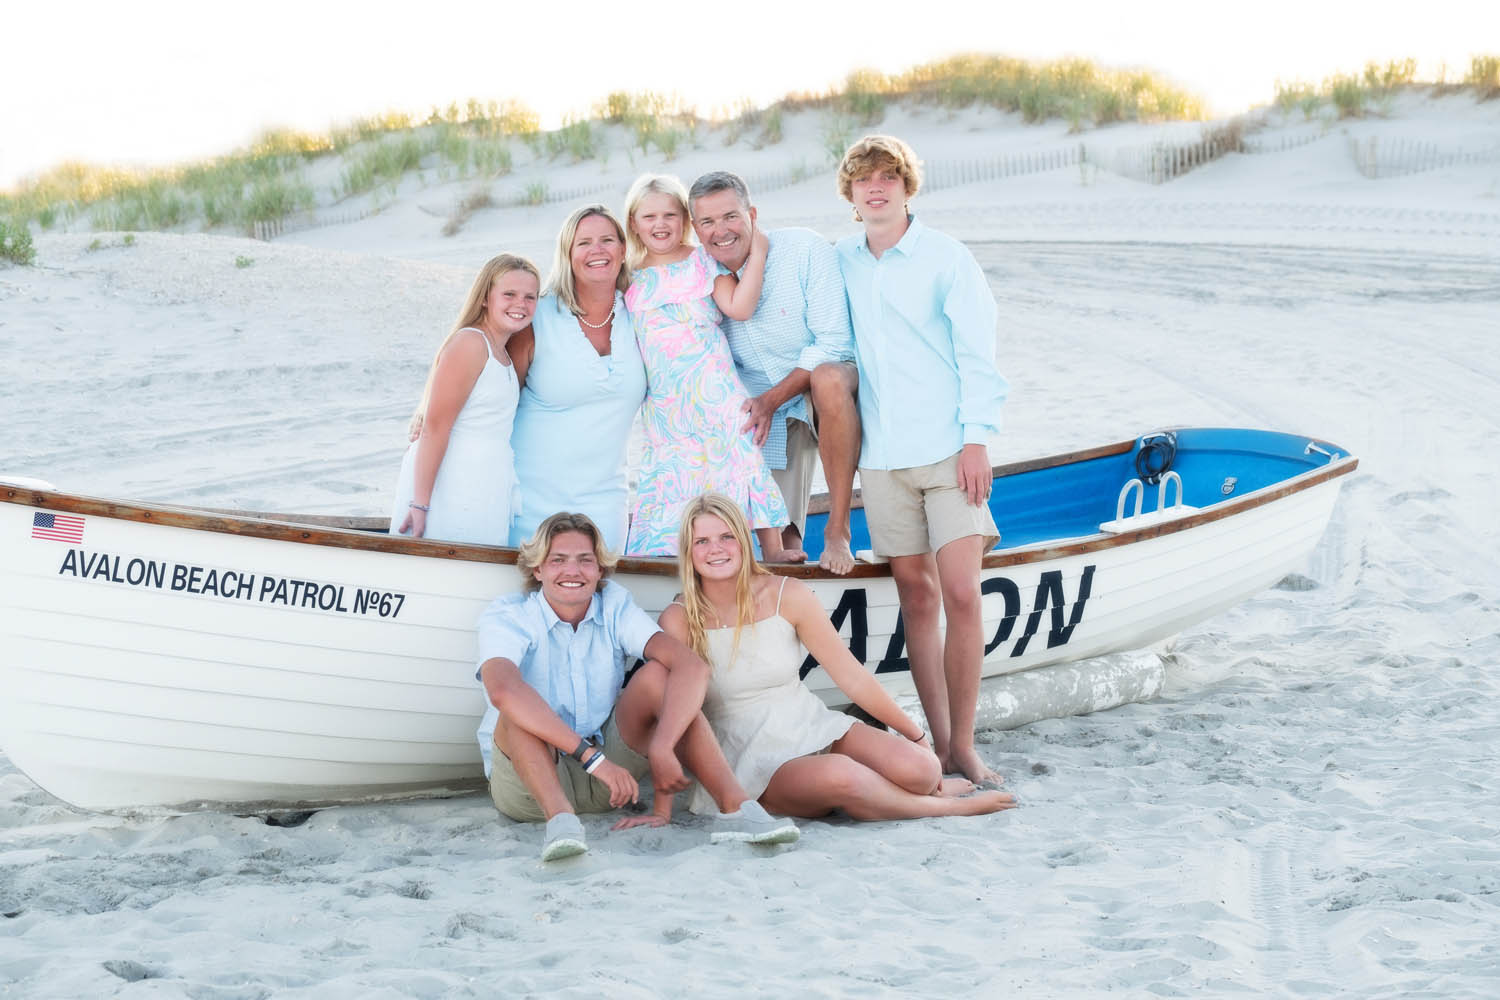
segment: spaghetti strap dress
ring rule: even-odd
[[[434,482],[424,537],[449,541],[498,545],[506,545],[519,496],[511,444],[511,433],[519,395],[519,383],[513,366],[497,361],[482,331],[465,328],[481,338],[489,355],[449,434],[448,444]],[[416,452],[420,442],[413,442],[405,453],[398,478],[389,531],[396,535],[413,499]]]
[[[706,630],[712,674],[702,709],[720,744],[728,764],[749,798],[758,799],[782,764],[799,757],[824,752],[857,722],[853,717],[830,709],[802,681],[798,673],[805,653],[793,625],[780,615],[781,590],[774,615],[741,629],[738,650],[734,651],[734,627]],[[699,785],[694,784],[688,806],[693,812],[712,814],[718,810],[711,796]]]

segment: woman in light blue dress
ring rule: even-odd
[[[625,236],[621,225],[603,205],[589,205],[574,211],[562,225],[552,271],[533,319],[534,335],[511,440],[522,503],[512,522],[511,545],[529,540],[542,520],[559,511],[584,512],[598,525],[608,548],[619,553],[626,540],[628,442],[634,419],[647,394],[645,367],[622,296],[630,282],[625,267]]]

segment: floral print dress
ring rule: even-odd
[[[636,495],[625,554],[676,556],[679,522],[685,505],[703,493],[713,491],[727,495],[743,508],[752,528],[781,527],[790,522],[786,506],[761,452],[743,427],[748,396],[734,368],[731,353],[719,326],[721,315],[711,298],[718,267],[700,246],[682,262],[638,269],[625,298],[647,370],[648,394],[642,413],[644,438]]]

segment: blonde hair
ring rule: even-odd
[[[553,262],[544,293],[554,295],[574,316],[581,316],[584,311],[578,299],[575,278],[572,268],[572,248],[580,225],[584,219],[593,216],[601,216],[612,224],[622,244],[627,245],[625,230],[607,207],[601,204],[593,204],[580,207],[570,214],[561,227]],[[624,261],[616,281],[616,289],[622,293],[628,289],[630,282],[628,261]]]
[[[770,576],[769,571],[755,559],[745,515],[733,500],[719,493],[706,493],[691,501],[683,512],[678,538],[679,572],[682,589],[681,603],[686,614],[691,649],[708,661],[705,618],[709,605],[702,591],[701,579],[692,562],[692,541],[694,521],[705,514],[717,517],[727,525],[741,549],[741,564],[736,580],[736,620],[730,662],[736,657],[743,626],[748,623],[753,627],[755,620],[755,602],[751,583],[754,576]]]
[[[595,558],[601,570],[601,577],[597,589],[602,590],[604,583],[612,574],[618,562],[618,557],[607,548],[596,525],[587,515],[580,513],[558,512],[543,520],[530,540],[521,544],[518,550],[517,569],[522,574],[524,589],[529,593],[541,589],[535,573],[547,559],[553,539],[562,533],[575,532],[582,534],[591,540]]]
[[[662,194],[671,198],[677,203],[682,215],[682,245],[692,245],[691,215],[687,190],[679,179],[670,175],[644,174],[637,178],[629,190],[625,204],[626,239],[628,251],[627,262],[632,269],[640,267],[647,253],[644,243],[636,233],[633,220],[641,202],[650,194]]]
[[[896,137],[885,135],[868,135],[851,145],[844,155],[839,165],[836,178],[838,192],[844,200],[852,202],[852,184],[854,180],[868,176],[878,169],[892,169],[902,178],[908,201],[918,193],[922,181],[921,162],[908,144]],[[860,218],[855,211],[856,222]]]
[[[417,412],[425,417],[438,360],[456,334],[482,320],[487,310],[487,298],[495,283],[505,275],[517,271],[523,271],[540,280],[538,269],[529,259],[515,254],[503,253],[492,258],[484,264],[476,277],[454,324],[434,354]]]

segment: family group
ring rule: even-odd
[[[921,224],[909,209],[922,181],[916,154],[899,138],[868,135],[847,150],[836,177],[863,231],[832,246],[808,229],[763,230],[742,179],[728,172],[707,173],[686,190],[674,177],[642,176],[628,193],[624,227],[601,205],[579,208],[564,223],[545,293],[532,263],[504,253],[482,268],[456,325],[434,359],[399,481],[392,533],[517,546],[527,593],[498,597],[479,622],[479,676],[490,706],[478,734],[495,806],[513,819],[546,820],[545,859],[586,849],[577,813],[618,808],[634,800],[648,770],[655,794],[651,813],[625,818],[617,827],[667,823],[675,795],[697,782],[689,807],[715,815],[713,838],[775,843],[797,838],[796,826],[769,813],[887,818],[989,812],[1015,805],[974,749],[973,727],[983,649],[978,569],[999,535],[987,503],[992,479],[987,449],[1008,387],[994,367],[996,305],[980,267],[963,244]],[[765,571],[749,539],[753,531],[764,561],[801,561],[813,464],[820,456],[831,500],[819,564],[837,574],[851,570],[849,512],[856,464],[873,551],[889,560],[901,606],[911,668],[931,734],[918,727],[850,654],[808,587]],[[654,622],[610,576],[618,554],[676,556],[683,592]],[[829,711],[798,679],[803,647],[884,731]],[[634,501],[627,507],[628,437],[639,409],[645,433]],[[626,683],[625,664],[645,660]]]

